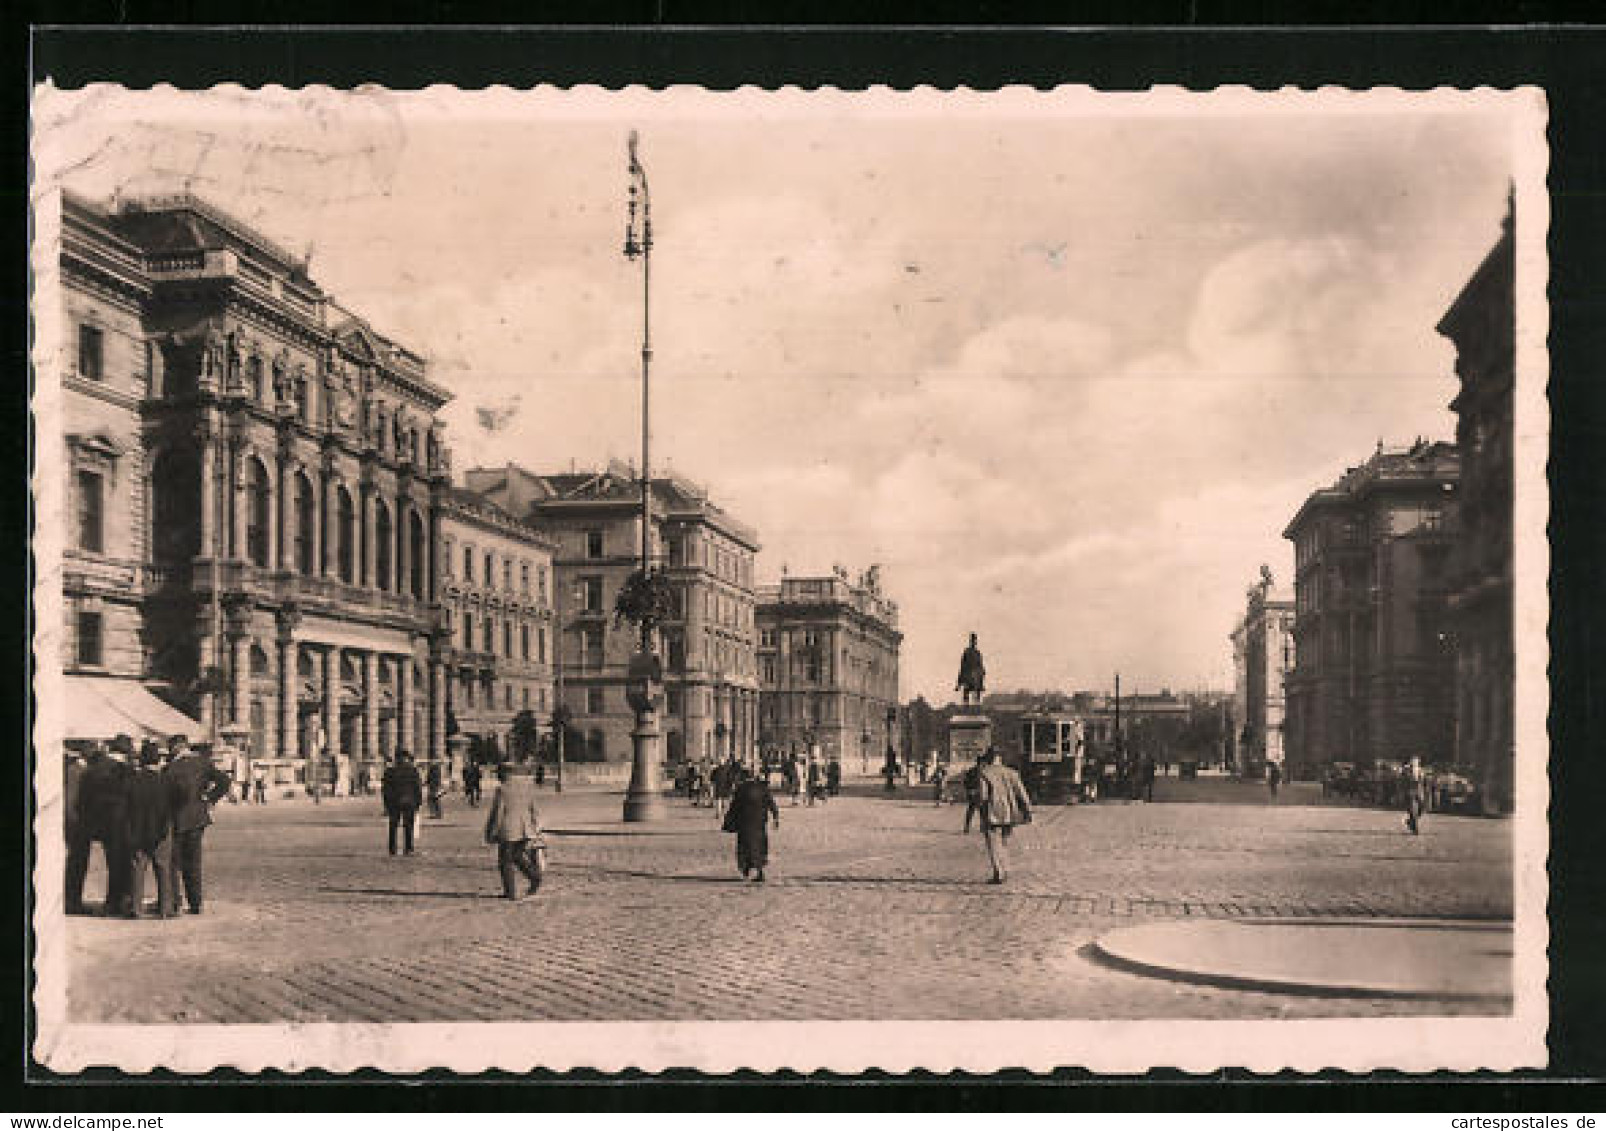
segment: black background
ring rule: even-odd
[[[1068,1109],[1602,1111],[1606,1070],[1606,940],[1602,936],[1606,738],[1601,732],[1602,576],[1606,431],[1606,240],[1606,35],[1594,27],[1539,25],[1576,14],[1559,4],[1442,4],[1102,3],[1039,8],[983,3],[920,6],[657,3],[545,6],[453,2],[341,5],[339,19],[458,27],[333,29],[332,5],[289,3],[127,3],[24,3],[6,24],[6,198],[12,239],[5,323],[6,381],[16,427],[0,431],[0,453],[19,490],[4,497],[0,531],[12,544],[6,563],[19,604],[14,669],[1,688],[0,717],[18,722],[5,779],[17,802],[0,810],[16,863],[5,1007],[11,1109],[19,1113],[244,1109],[569,1110],[949,1110]],[[1114,1080],[1068,1071],[1049,1078],[1006,1073],[990,1077],[704,1077],[488,1076],[460,1079],[434,1073],[404,1083],[370,1074],[344,1077],[214,1074],[208,1087],[162,1076],[133,1080],[108,1071],[58,1079],[29,1059],[28,905],[27,550],[27,117],[30,82],[48,78],[64,88],[95,81],[199,87],[217,83],[355,86],[590,84],[939,87],[1082,83],[1110,90],[1182,85],[1404,87],[1541,85],[1550,99],[1551,534],[1552,556],[1551,1066],[1544,1072],[1502,1076],[1263,1078],[1230,1072],[1203,1078],[1168,1073]],[[559,21],[535,28],[461,26],[535,19]]]

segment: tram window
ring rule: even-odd
[[[1051,754],[1057,750],[1056,735],[1056,725],[1052,723],[1034,723],[1034,729],[1032,749],[1039,754]]]
[[[1076,731],[1074,725],[1066,724],[1061,727],[1060,749],[1063,754],[1074,754],[1077,746],[1076,737]]]

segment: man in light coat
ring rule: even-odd
[[[527,765],[519,763],[504,767],[500,773],[501,783],[490,805],[485,831],[485,843],[496,845],[504,898],[517,902],[533,897],[541,885],[543,873],[541,854],[544,844],[537,805],[534,779]],[[523,874],[529,885],[522,895],[517,890],[518,873]]]
[[[1013,827],[1031,822],[1032,816],[1030,799],[1019,775],[1014,769],[998,761],[995,750],[990,746],[982,758],[978,780],[979,808],[984,839],[992,872],[989,883],[1000,884],[1005,882],[1006,849]]]

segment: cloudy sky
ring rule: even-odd
[[[1126,688],[1229,686],[1229,630],[1262,561],[1288,582],[1292,555],[1279,533],[1301,499],[1385,442],[1452,436],[1453,352],[1432,328],[1496,237],[1512,170],[1510,120],[1467,103],[1294,99],[1156,101],[1096,95],[570,93],[90,92],[47,92],[36,105],[38,192],[60,183],[103,200],[190,188],[311,259],[318,282],[385,332],[422,351],[456,399],[446,412],[457,465],[591,466],[638,453],[640,268],[623,260],[627,131],[637,127],[654,194],[654,460],[709,486],[716,500],[761,531],[760,579],[881,562],[885,586],[902,607],[904,694],[947,697],[967,631],[979,632],[993,689],[1108,687],[1117,669]]]

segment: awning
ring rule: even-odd
[[[66,738],[107,740],[119,734],[127,734],[132,738],[161,737],[178,734],[196,742],[203,737],[201,724],[160,700],[137,681],[103,676],[66,675],[64,679],[67,707]]]

